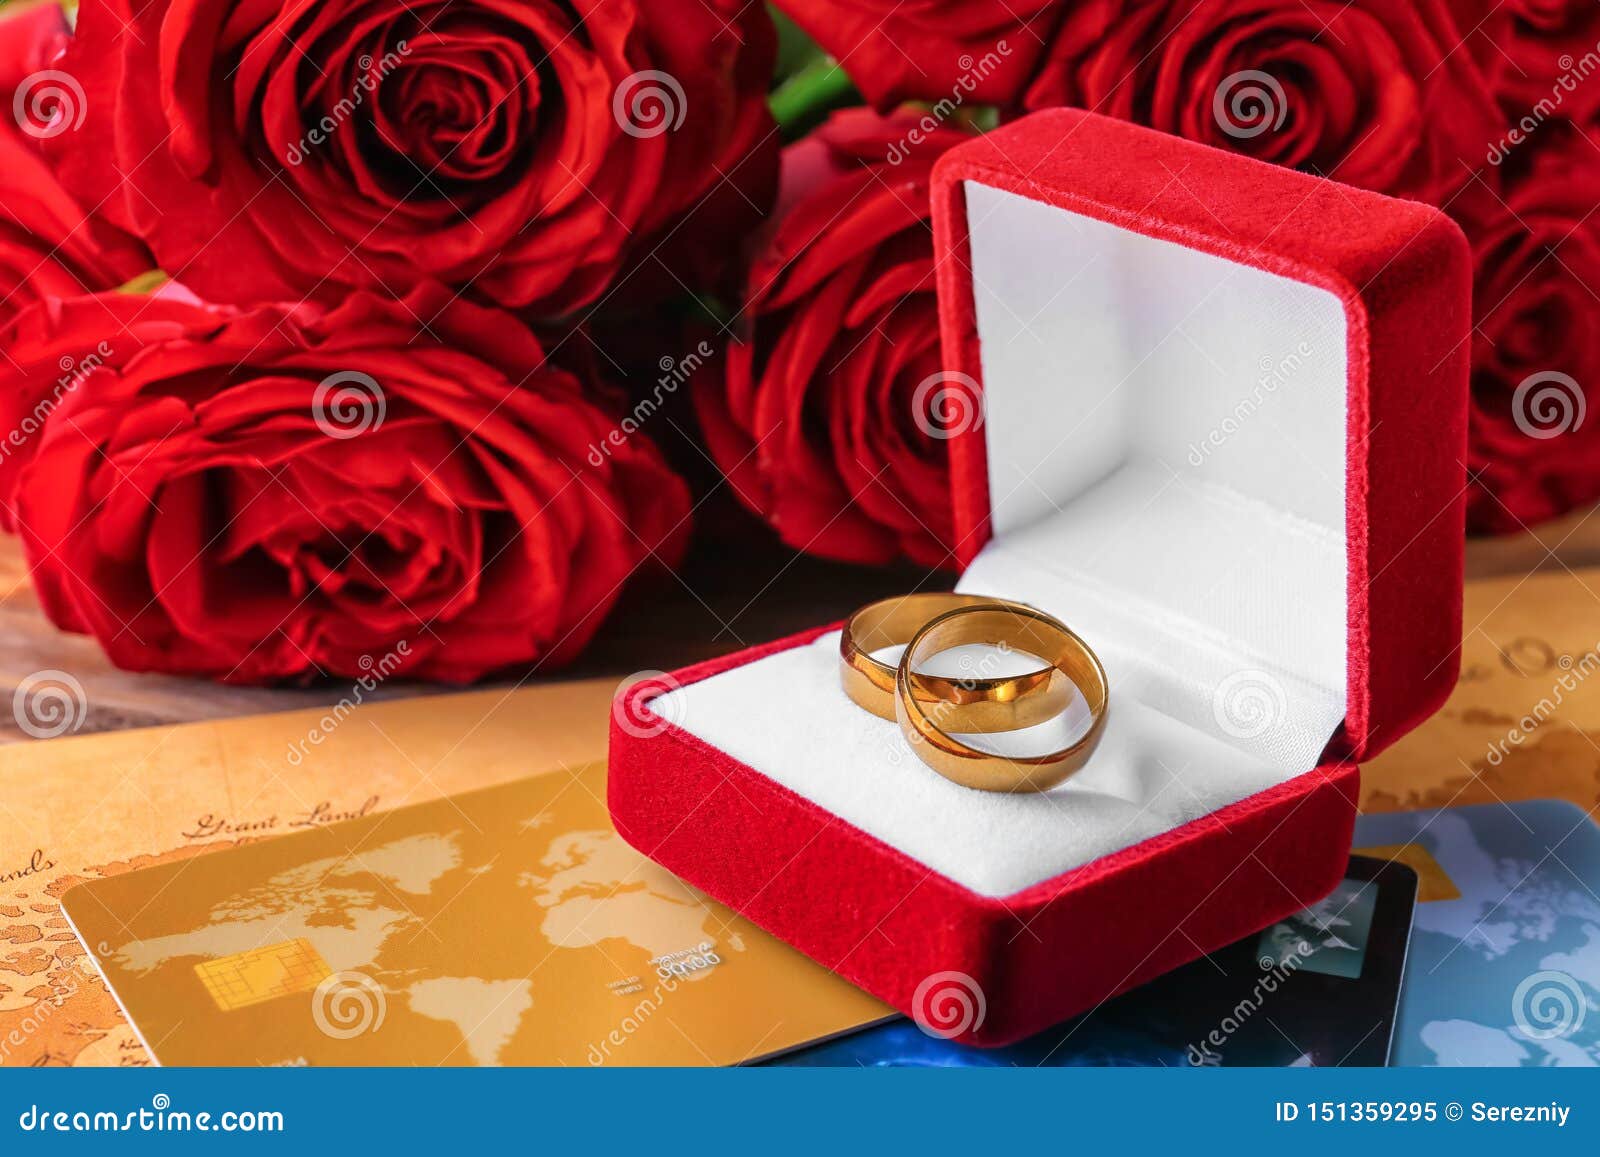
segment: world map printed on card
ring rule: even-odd
[[[79,945],[60,908],[60,897],[73,885],[244,843],[510,780],[547,767],[581,766],[604,753],[614,680],[590,680],[512,690],[493,690],[404,702],[371,703],[331,714],[319,709],[21,744],[0,749],[0,1066],[149,1064],[150,1058]]]
[[[1429,1066],[1600,1066],[1600,832],[1591,813],[1563,800],[1535,800],[1360,817],[1356,831],[1357,854],[1396,860],[1418,871],[1420,883],[1394,1038],[1393,1064]]]
[[[81,885],[65,895],[64,909],[142,1037],[160,1062],[178,1064],[499,1065],[723,1065],[743,1062],[883,1020],[890,1010],[645,859],[612,831],[604,803],[604,765],[595,763],[217,853],[203,862],[174,863]]]

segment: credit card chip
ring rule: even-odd
[[[283,996],[313,990],[333,972],[311,943],[302,937],[203,962],[195,966],[195,972],[220,1011],[232,1011]]]

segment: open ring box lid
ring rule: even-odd
[[[1437,212],[1080,111],[1040,112],[949,152],[935,171],[933,197],[957,525],[966,567],[958,589],[1027,601],[1064,619],[1103,657],[1112,688],[1105,732],[1088,764],[1047,794],[987,794],[948,783],[912,756],[896,726],[856,708],[839,688],[837,624],[635,686],[613,726],[608,795],[617,830],[639,850],[893,1006],[973,1044],[1002,1044],[1032,1033],[1316,902],[1341,879],[1350,847],[1361,759],[1394,741],[1439,706],[1454,682],[1460,634],[1470,273],[1465,238]]]

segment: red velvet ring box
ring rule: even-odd
[[[638,685],[611,736],[609,796],[617,831],[645,854],[894,1007],[974,1044],[1007,1044],[1314,903],[1340,881],[1351,842],[1360,760],[1399,738],[1440,704],[1454,682],[1460,625],[1470,276],[1466,240],[1441,213],[1078,111],[1040,112],[952,151],[937,166],[933,195],[947,377],[975,391],[950,446],[966,590],[1023,600],[1063,618],[1100,653],[1112,684],[1105,734],[1086,767],[1047,794],[979,793],[944,780],[911,755],[896,727],[855,707],[839,688],[837,624]]]

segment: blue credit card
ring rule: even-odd
[[[1563,801],[1543,800],[1361,817],[1356,828],[1356,852],[1406,863],[1419,874],[1419,893],[1396,1026],[1392,1064],[1427,1066],[1481,1066],[1600,1065],[1600,828],[1585,810]]]
[[[996,1050],[954,1044],[905,1019],[800,1050],[771,1062],[782,1065],[969,1067],[1016,1066],[1294,1066],[1383,1065],[1388,1055],[1417,879],[1405,865],[1352,856],[1344,881],[1328,897],[1310,908],[1025,1041]]]

